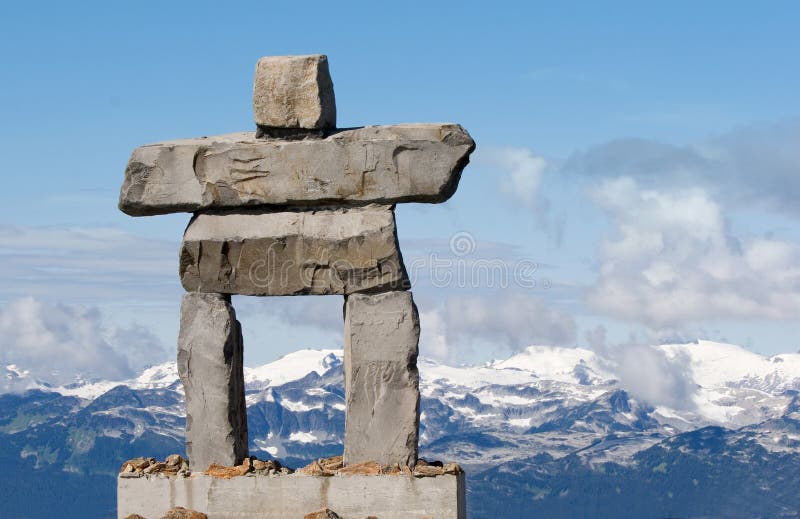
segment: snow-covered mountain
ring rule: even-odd
[[[699,470],[736,472],[740,464],[757,463],[760,469],[742,473],[745,480],[781,468],[771,489],[749,499],[753,506],[777,491],[773,486],[800,479],[800,354],[765,357],[733,345],[702,341],[690,344],[656,346],[642,353],[642,359],[654,358],[658,361],[637,363],[583,349],[532,346],[508,359],[479,366],[451,366],[421,358],[421,450],[424,457],[459,461],[469,470],[472,517],[490,516],[484,492],[509,493],[505,517],[515,517],[534,504],[549,517],[580,517],[575,508],[561,510],[557,505],[571,500],[559,486],[578,481],[602,483],[614,473],[617,481],[627,481],[631,491],[647,496],[647,490],[635,486],[665,474],[671,464],[694,474]],[[113,477],[120,459],[140,455],[164,455],[183,450],[183,397],[174,362],[151,367],[132,380],[81,382],[64,387],[51,387],[31,379],[22,366],[6,366],[5,390],[17,390],[0,396],[0,463],[13,468],[18,465],[66,479],[76,474],[102,476],[109,493],[105,507],[113,507]],[[245,369],[251,452],[264,457],[276,457],[291,465],[340,452],[344,418],[341,350],[300,350],[261,367]],[[683,376],[684,399],[649,402],[661,374],[667,377]],[[679,493],[663,481],[652,488],[656,500],[663,492]],[[664,514],[689,510],[670,508],[668,499],[663,506]],[[757,509],[749,507],[750,517],[758,517]],[[692,488],[680,491],[691,499]],[[641,379],[653,384],[641,388]]]

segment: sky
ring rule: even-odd
[[[0,364],[17,364],[56,384],[80,377],[121,378],[174,356],[181,293],[176,257],[188,214],[131,219],[115,208],[126,163],[134,147],[162,140],[252,130],[252,79],[259,56],[320,53],[328,54],[340,127],[408,122],[460,122],[478,144],[454,197],[441,205],[407,204],[397,207],[398,233],[422,320],[421,355],[456,364],[486,362],[537,344],[636,352],[635,345],[708,339],[734,343],[766,355],[800,350],[800,203],[800,36],[800,5],[795,2],[591,2],[397,3],[263,2],[65,2],[13,3],[4,7],[0,25],[0,154]],[[244,329],[246,363],[255,366],[302,347],[341,347],[341,297],[233,298]]]

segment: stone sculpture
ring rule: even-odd
[[[119,203],[120,209],[133,217],[193,211],[181,245],[179,271],[185,294],[182,305],[178,352],[179,375],[185,387],[187,411],[186,439],[190,468],[201,472],[212,464],[231,466],[245,462],[248,455],[241,331],[229,295],[342,294],[344,298],[346,423],[344,466],[368,462],[412,468],[417,464],[419,417],[419,378],[416,365],[419,334],[418,315],[398,244],[393,204],[400,202],[445,202],[455,191],[475,144],[467,132],[458,124],[406,124],[337,130],[334,92],[326,55],[263,57],[256,66],[253,105],[257,131],[156,143],[135,149],[127,166]]]

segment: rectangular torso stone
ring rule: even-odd
[[[119,202],[120,209],[129,215],[138,216],[265,205],[393,204],[399,202],[443,202],[453,194],[475,143],[463,128],[455,124],[404,124],[391,126],[376,126],[337,131],[328,137],[302,140],[257,139],[254,133],[241,133],[166,142],[138,147],[133,153],[127,166]]]
[[[270,212],[243,211],[196,215],[185,232],[180,255],[180,277],[184,288],[191,292],[215,292],[227,294],[259,295],[344,294],[407,289],[409,284],[398,246],[393,209],[387,205],[319,210]]]

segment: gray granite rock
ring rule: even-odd
[[[336,110],[333,84],[330,76],[327,57],[323,55],[307,55],[305,56],[271,56],[261,58],[256,64],[253,101],[254,117],[257,125],[275,128],[300,128],[307,129],[334,128],[336,124]]]
[[[345,433],[344,464],[349,465],[370,461],[386,465],[397,464],[412,467],[416,464],[418,452],[419,406],[420,399],[417,363],[419,331],[418,313],[410,291],[371,295],[357,294],[347,296],[345,304],[344,370],[345,382]]]
[[[182,284],[187,291],[251,295],[345,294],[368,291],[402,290],[408,288],[407,276],[398,247],[393,209],[386,205],[311,211],[287,211],[281,212],[243,211],[217,214],[201,213],[192,220],[185,233],[180,256],[180,275]]]
[[[179,375],[184,387],[186,404],[186,450],[192,470],[204,471],[213,463],[229,466],[239,465],[248,453],[248,442],[243,370],[243,345],[240,325],[227,296],[207,293],[190,293],[184,295],[181,310],[177,363]]]
[[[120,210],[130,215],[139,216],[265,205],[362,205],[370,203],[391,204],[399,202],[444,202],[455,192],[462,172],[474,147],[474,141],[461,126],[454,124],[407,124],[390,126],[377,126],[339,131],[323,139],[292,140],[274,139],[257,139],[252,132],[173,141],[143,146],[134,150],[127,167],[119,201]]]

